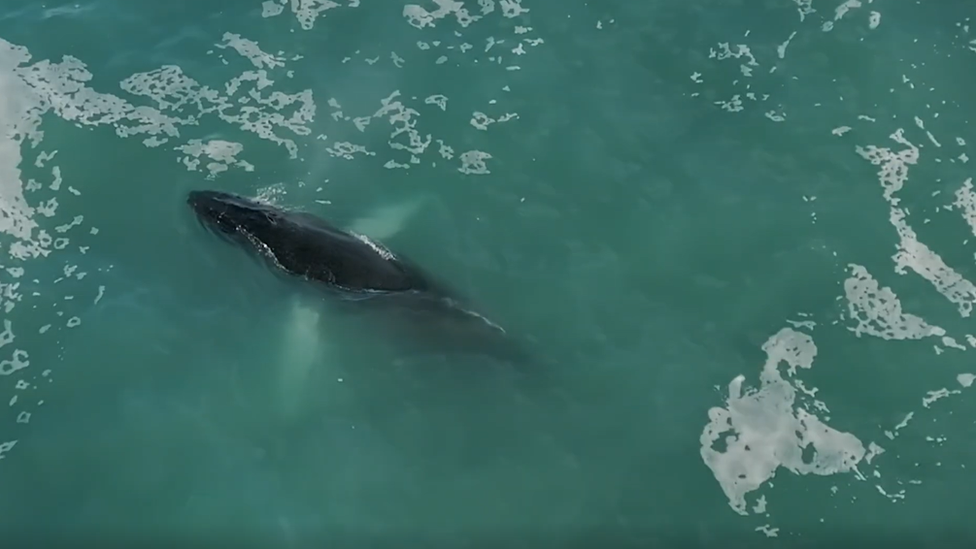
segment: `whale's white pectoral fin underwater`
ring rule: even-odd
[[[427,201],[427,197],[423,196],[401,202],[387,205],[375,209],[367,216],[356,219],[347,229],[351,232],[367,236],[373,240],[381,241],[389,239],[401,232],[404,227],[417,213]]]
[[[284,419],[294,419],[303,413],[308,396],[308,384],[310,374],[314,368],[323,367],[323,362],[328,360],[328,345],[321,328],[321,312],[301,296],[296,295],[292,298],[287,320],[284,324],[280,351],[277,356],[277,393],[276,398],[279,411]]]

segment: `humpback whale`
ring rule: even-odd
[[[405,257],[364,235],[340,228],[321,218],[306,212],[286,209],[236,194],[213,190],[193,190],[187,194],[187,203],[201,223],[212,231],[267,260],[272,268],[325,290],[349,310],[381,310],[384,317],[396,319],[395,325],[406,343],[421,346],[424,351],[441,352],[468,352],[518,362],[526,358],[520,344],[512,340],[503,328],[480,314],[455,290]]]

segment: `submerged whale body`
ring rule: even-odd
[[[397,323],[411,344],[435,334],[440,350],[461,350],[486,353],[497,358],[524,359],[521,349],[508,338],[502,328],[470,309],[454,291],[408,260],[365,236],[340,229],[323,219],[307,213],[288,210],[231,193],[209,190],[189,191],[186,201],[203,225],[240,246],[264,257],[278,270],[318,285],[347,302],[355,302],[356,306],[373,305],[406,321]]]

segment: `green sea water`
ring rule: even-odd
[[[872,0],[661,1],[447,0],[273,0],[46,3],[8,0],[0,4],[0,361],[0,543],[5,547],[124,542],[218,543],[259,546],[742,547],[881,541],[917,546],[976,539],[971,517],[976,335],[976,192],[970,179],[976,35],[968,2]],[[185,205],[194,188],[231,191],[311,213],[374,237],[450,282],[508,331],[528,339],[547,365],[525,385],[482,357],[406,356],[377,322],[353,322],[299,281],[286,279],[204,230]]]

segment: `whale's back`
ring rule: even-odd
[[[262,241],[266,248],[265,252],[271,255],[280,268],[292,274],[350,291],[370,291],[393,292],[426,289],[426,283],[422,277],[388,250],[365,237],[342,231],[329,225],[322,220],[304,216],[294,218],[284,217],[279,223],[279,228]]]

